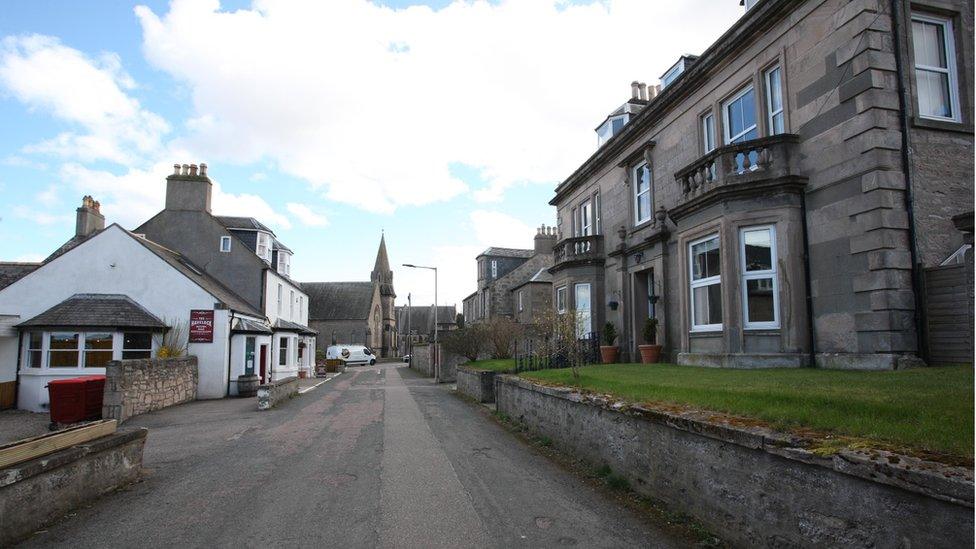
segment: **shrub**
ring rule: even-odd
[[[611,322],[606,322],[604,329],[603,338],[606,346],[613,346],[617,338],[617,333],[614,324]]]
[[[506,317],[495,317],[485,324],[488,351],[493,359],[503,359],[512,358],[516,340],[522,333],[521,327],[511,319]]]
[[[485,329],[478,325],[471,325],[466,327],[451,331],[442,334],[443,339],[442,344],[447,351],[463,356],[470,361],[478,360],[486,345]]]
[[[648,318],[645,322],[642,333],[645,343],[652,345],[657,345],[657,338],[658,318]]]
[[[156,336],[157,344],[157,358],[170,358],[179,357],[185,355],[188,347],[188,324],[182,321],[178,321],[167,322],[164,318],[164,323],[169,324],[171,328],[161,336]]]

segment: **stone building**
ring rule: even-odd
[[[660,88],[634,83],[630,107],[595,152],[554,191],[561,239],[555,248],[552,270],[555,308],[576,311],[581,335],[602,329],[607,320],[617,327],[623,360],[633,359],[646,318],[657,317],[666,357],[679,363],[739,367],[818,365],[823,367],[894,368],[917,362],[925,353],[922,272],[958,252],[965,236],[953,226],[952,217],[973,210],[973,2],[969,0],[923,0],[911,3],[876,0],[763,0],[749,3],[743,16],[699,57],[687,56],[667,73]]]
[[[478,290],[463,300],[463,313],[466,322],[477,323],[496,317],[516,318],[518,294],[512,291],[536,277],[538,283],[544,283],[543,277],[537,277],[540,271],[552,266],[552,251],[557,239],[556,229],[542,225],[534,236],[534,249],[521,249],[490,247],[477,257],[478,279]],[[536,294],[523,292],[523,308],[526,300]]]
[[[394,301],[396,296],[384,235],[380,243],[370,281],[356,282],[307,282],[302,284],[310,299],[309,325],[319,333],[318,349],[324,351],[332,343],[365,345],[381,357],[397,356],[397,325]]]
[[[399,355],[410,354],[410,347],[417,343],[427,343],[433,340],[435,322],[434,305],[427,306],[396,306],[397,325],[399,348]],[[456,305],[444,306],[437,306],[436,324],[439,334],[458,329]]]

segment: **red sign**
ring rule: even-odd
[[[214,321],[214,310],[191,310],[189,329],[189,343],[213,343]]]

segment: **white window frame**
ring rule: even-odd
[[[722,103],[723,136],[725,145],[731,144],[737,139],[747,134],[754,129],[758,132],[758,120],[755,120],[753,125],[745,128],[740,132],[734,136],[730,135],[730,131],[728,111],[728,107],[743,97],[751,91],[753,92],[753,101],[755,101],[754,85],[748,84],[727,100]],[[752,110],[755,112],[755,108]]]
[[[961,112],[960,105],[954,30],[951,18],[938,16],[926,13],[912,12],[911,17],[911,22],[917,21],[942,26],[947,67],[920,65],[915,60],[914,65],[916,88],[916,108],[919,112],[919,117],[925,119],[954,122],[961,122]],[[953,117],[945,117],[920,114],[920,103],[918,99],[919,91],[917,74],[920,70],[930,72],[937,72],[948,76],[948,88],[950,107],[953,113]],[[912,38],[914,51],[914,42],[915,38],[913,33]]]
[[[775,225],[760,225],[739,228],[739,251],[740,259],[739,263],[741,272],[742,314],[744,328],[748,330],[765,329],[780,329],[779,297],[778,272],[777,268],[778,256]],[[748,297],[747,280],[772,279],[773,311],[774,321],[750,322],[748,318]],[[745,232],[768,230],[771,246],[771,269],[759,271],[746,271]]]
[[[282,313],[282,308],[283,288],[282,284],[278,282],[277,289],[277,315],[280,317]]]
[[[575,321],[576,323],[576,334],[578,339],[583,339],[594,332],[593,327],[593,298],[592,285],[589,283],[576,283],[574,286],[574,311],[576,315]],[[586,327],[583,326],[584,317],[580,314],[579,301],[580,290],[585,287],[588,299],[589,307],[587,310],[587,316],[585,317]]]
[[[556,288],[556,309],[558,314],[563,314],[567,312],[567,293],[568,291],[567,286],[564,285]]]
[[[785,106],[783,90],[783,72],[780,64],[776,64],[765,71],[763,75],[764,84],[766,89],[766,95],[767,131],[768,135],[777,135],[786,132],[785,113]],[[776,72],[779,83],[779,100],[780,106],[778,110],[773,111],[773,98],[772,75]],[[778,114],[782,120],[782,128],[776,131],[774,120]]]
[[[633,168],[631,172],[632,182],[632,194],[634,202],[633,208],[634,216],[634,225],[636,226],[650,221],[653,217],[653,211],[654,207],[653,200],[653,172],[646,161],[640,163]],[[641,169],[647,168],[649,174],[648,189],[644,192],[640,192],[640,179],[639,174]],[[646,217],[640,218],[639,205],[640,198],[645,194],[649,196],[648,207],[648,211]]]
[[[719,233],[713,233],[704,237],[689,242],[687,246],[688,253],[689,297],[690,308],[689,312],[690,316],[691,332],[711,332],[720,331],[724,328],[722,323],[712,324],[695,324],[695,289],[701,287],[705,287],[717,284],[721,287],[722,282],[721,269],[721,239]],[[719,246],[719,257],[720,273],[719,275],[697,280],[694,279],[694,260],[693,247],[701,243],[706,242],[713,239],[718,240]],[[723,316],[725,309],[723,302]]]
[[[715,114],[710,111],[701,116],[702,142],[704,153],[707,154],[713,151],[717,148],[715,121]]]
[[[295,295],[294,290],[290,290],[289,311],[289,320],[294,320]]]
[[[230,236],[220,236],[219,250],[223,253],[227,253],[231,252],[232,246],[232,240]]]
[[[600,193],[598,192],[593,195],[594,234],[595,235],[603,234],[602,233],[601,204]]]
[[[278,263],[277,268],[279,273],[285,276],[290,276],[290,264],[291,254],[283,250],[278,250]]]
[[[289,350],[290,344],[289,337],[285,336],[279,336],[278,355],[278,365],[287,367],[290,356]],[[281,358],[285,358],[285,362],[281,362]],[[282,356],[282,351],[284,351],[284,356]]]
[[[271,235],[262,231],[257,231],[256,238],[256,254],[266,262],[270,264],[272,252],[271,247]]]
[[[589,236],[594,234],[594,229],[593,225],[594,221],[593,216],[593,204],[591,199],[588,198],[581,202],[577,210],[579,219],[578,220],[578,228],[579,226],[578,236],[584,237]]]
[[[25,361],[24,360],[25,368],[31,371],[38,370],[45,367],[46,349],[47,340],[45,331],[31,331],[25,333],[25,343],[26,351],[24,355]],[[31,335],[38,334],[40,341],[40,346],[35,348],[31,346]],[[33,351],[39,353],[39,361],[36,366],[32,364],[32,355]]]
[[[606,121],[597,128],[596,132],[598,135],[598,147],[600,147],[609,141],[623,129],[629,121],[629,113],[625,113],[608,117]],[[613,131],[613,122],[619,119],[623,121],[621,122],[620,129],[616,132]]]
[[[492,279],[496,279],[498,271],[497,266],[497,260],[491,260],[491,273]]]

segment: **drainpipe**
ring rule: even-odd
[[[816,367],[816,334],[815,330],[813,306],[811,277],[810,276],[810,262],[807,214],[807,208],[804,189],[800,193],[802,228],[802,237],[803,251],[802,258],[803,262],[806,308],[806,312],[808,327],[809,363],[808,367]]]
[[[23,331],[18,329],[18,344],[17,359],[15,375],[15,381],[14,396],[13,409],[18,409],[19,392],[21,364],[23,357]]]
[[[228,327],[228,340],[227,363],[228,382],[226,386],[225,397],[230,396],[230,389],[232,364],[231,360],[232,356],[233,334],[232,329],[234,317],[234,312],[228,308],[230,317]]]
[[[905,76],[903,63],[901,39],[903,24],[898,0],[891,0],[893,44],[895,52],[897,83],[900,111],[899,117],[901,134],[901,160],[905,183],[904,199],[907,216],[910,248],[912,289],[915,300],[915,306],[913,311],[916,334],[916,350],[924,361],[928,362],[929,354],[925,336],[924,297],[922,289],[921,273],[919,267],[917,238],[914,211],[914,206],[909,129],[910,125],[908,114],[908,98],[904,80]]]

